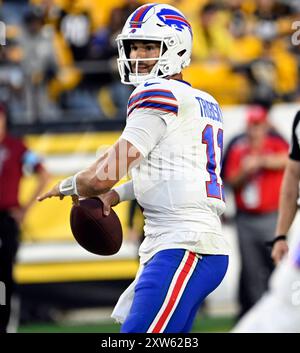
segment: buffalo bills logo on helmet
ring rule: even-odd
[[[157,15],[160,20],[167,25],[171,27],[174,27],[176,30],[181,31],[186,27],[188,28],[192,36],[192,32],[190,24],[188,22],[180,13],[170,9],[164,8]]]
[[[146,15],[149,11],[149,10],[155,6],[157,5],[155,4],[149,4],[151,5],[146,5],[139,8],[134,12],[130,20],[130,28],[141,28]]]

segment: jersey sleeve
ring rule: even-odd
[[[113,188],[115,189],[112,190],[115,190],[119,196],[119,202],[126,201],[134,200],[135,198],[134,190],[133,185],[133,181],[131,180],[127,182]]]
[[[167,126],[171,124],[178,115],[178,103],[176,98],[172,92],[165,83],[150,80],[143,84],[137,87],[130,97],[127,106],[127,117],[126,126],[121,136],[124,139],[131,143],[146,157],[159,142],[166,132]]]
[[[290,158],[296,161],[300,161],[300,152],[299,141],[297,135],[297,134],[300,135],[300,124],[299,126],[300,120],[300,112],[299,110],[295,117],[293,124],[292,131],[291,146],[290,144],[289,156]]]
[[[133,114],[138,112],[142,112],[158,116],[165,121],[167,125],[172,122],[173,119],[177,117],[178,113],[178,104],[177,100],[172,91],[167,88],[165,84],[162,84],[150,81],[147,86],[147,82],[141,87],[134,91],[132,95],[130,96],[127,107],[127,118],[130,118]]]
[[[166,130],[166,125],[165,121],[158,116],[150,112],[148,113],[144,111],[137,111],[132,113],[132,117],[128,119],[124,130],[121,136],[121,138],[126,140],[134,146],[142,153],[143,157],[146,157],[159,142],[164,135]]]

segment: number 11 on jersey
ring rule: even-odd
[[[202,133],[202,143],[206,144],[206,148],[207,162],[206,167],[210,177],[210,181],[206,181],[206,186],[207,196],[212,198],[216,198],[225,201],[223,184],[222,186],[218,181],[218,178],[220,181],[220,175],[216,173],[217,162],[216,157],[216,148],[220,148],[220,156],[217,164],[221,166],[223,154],[223,130],[219,128],[217,134],[217,139],[215,144],[214,135],[214,130],[212,125],[208,124],[205,128]],[[217,147],[214,146],[217,145]]]

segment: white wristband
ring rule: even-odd
[[[125,201],[134,200],[135,198],[134,190],[133,188],[133,184],[132,180],[128,182],[120,185],[112,189],[118,193],[120,202]]]
[[[70,196],[75,195],[80,196],[78,193],[77,189],[76,180],[79,173],[78,173],[73,176],[67,178],[62,181],[61,182],[59,185],[59,191],[62,195],[66,196]]]

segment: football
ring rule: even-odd
[[[103,216],[103,203],[99,198],[95,197],[96,198],[88,198],[79,201],[79,205],[73,205],[70,214],[70,221],[71,229],[75,239],[83,248],[92,253],[99,255],[104,255],[106,256],[116,254],[119,250],[122,244],[123,235],[122,234],[122,229],[120,220],[112,208],[108,216]]]

